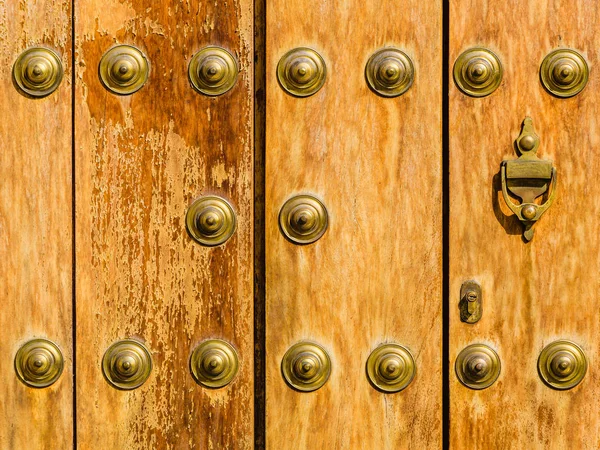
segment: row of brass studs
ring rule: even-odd
[[[99,66],[99,78],[105,88],[111,92],[120,95],[130,95],[142,88],[149,76],[150,66],[147,57],[138,49],[129,45],[119,45],[110,49],[102,56]],[[13,78],[18,88],[27,95],[33,97],[46,97],[57,89],[61,82],[64,72],[61,60],[57,53],[47,48],[34,47],[24,51],[17,59],[13,67]],[[224,48],[209,46],[201,50],[192,57],[188,67],[188,75],[191,84],[196,91],[209,96],[223,95],[235,85],[239,70],[237,62],[231,53]]]
[[[365,68],[365,78],[370,89],[377,94],[384,97],[396,97],[405,93],[413,85],[415,74],[414,64],[408,55],[399,49],[391,47],[386,47],[375,52],[369,59]],[[299,47],[288,51],[280,60],[277,67],[277,77],[282,88],[288,93],[297,97],[306,97],[316,94],[323,86],[326,79],[327,71],[324,59],[317,51],[304,47]]]
[[[299,342],[288,349],[282,360],[281,367],[283,378],[290,387],[301,392],[310,392],[320,389],[328,380],[331,373],[331,360],[326,350],[318,344],[310,342]],[[413,356],[407,348],[397,344],[383,344],[375,349],[368,358],[366,365],[366,371],[368,379],[374,388],[387,393],[399,392],[407,387],[412,381],[416,373],[416,366]]]
[[[456,60],[453,71],[455,83],[464,94],[474,97],[485,97],[494,92],[501,84],[503,73],[502,65],[499,58],[489,49],[477,47],[465,51]],[[540,78],[543,85],[548,92],[559,98],[567,98],[575,96],[585,88],[589,78],[589,68],[583,56],[577,51],[570,49],[559,49],[551,52],[543,60],[540,70]]]
[[[547,345],[540,354],[538,360],[538,373],[542,380],[547,386],[559,390],[566,390],[577,386],[583,379],[587,371],[587,359],[584,352],[580,346],[568,340],[558,340]],[[498,354],[489,346],[482,344],[474,344],[466,347],[459,354],[455,363],[455,371],[460,382],[466,387],[477,390],[488,388],[498,379],[501,369],[501,363]]]
[[[144,384],[149,377],[153,367],[151,354],[145,345],[136,340],[126,338],[111,345],[104,354],[102,362],[102,369],[104,377],[111,386],[121,390],[132,390]],[[190,371],[193,378],[198,384],[208,388],[220,388],[227,385],[235,378],[239,368],[239,359],[235,348],[227,342],[219,339],[211,339],[203,342],[194,349],[190,358]],[[15,357],[14,365],[18,378],[29,387],[42,388],[50,386],[56,382],[62,374],[64,366],[64,361],[62,353],[56,344],[46,339],[34,339],[24,344],[18,351]]]

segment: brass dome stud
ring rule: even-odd
[[[287,200],[281,208],[279,216],[279,222],[281,230],[285,237],[294,243],[303,245],[313,243],[322,237],[326,231],[328,226],[328,213],[323,203],[315,197],[310,195],[297,195]]]
[[[128,45],[119,45],[110,49],[102,56],[99,67],[99,77],[104,87],[111,92],[120,95],[129,95],[134,93],[141,89],[148,79],[149,71],[149,65],[146,57],[138,48]]]
[[[559,390],[567,390],[575,387],[582,381],[586,374],[588,363],[584,352],[582,348],[573,342],[566,340],[558,340],[546,346],[542,351],[538,359],[538,372],[545,384],[552,388]]]
[[[186,226],[189,233],[195,241],[204,246],[212,247],[220,245],[226,242],[233,234],[236,228],[236,217],[232,206],[224,199],[220,197],[212,195],[207,195],[199,198],[193,202],[186,215]]]
[[[326,68],[325,61],[319,53],[312,49],[303,47],[299,47],[288,51],[280,60],[277,67],[277,76],[280,84],[283,89],[290,94],[297,97],[307,97],[312,95],[319,91],[325,83],[326,77]]]
[[[64,368],[64,361],[62,353],[56,344],[46,339],[34,339],[25,343],[18,351],[15,357],[14,364],[15,370],[20,381],[29,387],[38,388],[43,388],[53,385],[60,377]]]
[[[195,381],[199,384],[205,387],[214,389],[223,387],[229,384],[234,379],[238,372],[239,366],[239,359],[235,348],[227,342],[219,339],[211,339],[203,342],[194,350],[190,358],[190,371]]]
[[[210,96],[219,96],[229,91],[235,85],[239,71],[237,62],[230,52],[223,48],[215,46],[210,46],[202,49],[193,56],[188,67],[188,75],[193,88],[200,93]]]
[[[282,360],[281,368],[284,379],[290,387],[302,392],[311,392],[317,390],[323,386],[329,378],[331,371],[331,361],[329,355],[323,347],[315,343],[303,342],[292,345],[285,354]]]
[[[29,96],[39,98],[48,96],[58,88],[62,80],[64,72],[60,56],[55,52],[47,48],[39,47],[33,47],[26,50],[19,55],[13,67],[13,78],[19,90]]]
[[[369,356],[366,367],[368,379],[375,388],[386,393],[393,393],[401,391],[407,387],[412,381],[416,373],[416,367],[414,359],[412,355],[408,349],[398,344],[383,344],[376,348]]]
[[[503,69],[500,60],[491,50],[484,48],[477,47],[466,50],[458,57],[453,67],[454,80],[458,88],[465,94],[474,97],[484,97],[493,93],[501,84],[503,73]]]
[[[471,389],[479,390],[487,388],[493,384],[500,375],[501,365],[499,357],[495,351],[487,345],[479,344],[472,344],[463,349],[459,354],[456,360],[455,369],[459,381],[465,386]]]
[[[415,74],[415,70],[411,59],[405,53],[398,49],[394,48],[383,48],[374,53],[368,61],[365,70],[365,75],[368,85],[372,91],[381,96],[386,97],[396,97],[405,93],[413,85]]]
[[[540,72],[540,77],[543,85],[548,92],[559,98],[567,98],[575,96],[585,88],[589,78],[589,69],[587,63],[582,55],[576,51],[569,49],[558,49],[549,53],[544,59],[541,65]]]
[[[103,373],[108,383],[114,387],[121,390],[132,390],[137,388],[144,384],[151,374],[152,368],[152,360],[150,352],[141,342],[131,339],[126,339],[113,343],[107,350],[104,355],[102,362],[102,367]]]

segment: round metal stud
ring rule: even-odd
[[[328,381],[331,371],[331,362],[328,354],[323,347],[315,343],[301,342],[294,345],[288,349],[283,358],[281,367],[283,376],[288,385],[299,391],[306,392],[314,391],[322,387]]]
[[[328,223],[328,213],[323,203],[315,197],[308,195],[298,195],[287,200],[281,209],[279,216],[279,221],[280,227],[284,235],[292,242],[298,244],[309,244],[314,242],[321,238],[327,229]]]
[[[152,361],[150,352],[141,342],[130,339],[126,339],[112,344],[105,353],[102,362],[102,367],[104,375],[109,384],[118,389],[125,390],[130,390],[140,387],[149,377],[152,370]]]
[[[100,80],[106,89],[116,94],[123,95],[128,95],[136,92],[146,83],[149,73],[149,65],[146,56],[138,49],[129,45],[119,45],[112,48],[105,53],[100,61],[99,72]]]
[[[547,345],[542,351],[538,360],[538,371],[542,379],[548,386],[558,390],[565,390],[570,389],[578,385],[583,379],[587,371],[588,362],[584,352],[580,346],[568,340],[558,340]]]
[[[210,96],[218,96],[227,92],[235,85],[239,71],[237,63],[233,56],[230,52],[223,48],[215,46],[209,46],[201,50],[192,57],[188,69],[188,75],[194,89],[203,94]]]
[[[55,383],[59,378],[63,372],[64,364],[63,356],[58,346],[54,343],[45,339],[35,339],[27,342],[19,349],[15,357],[14,364],[17,375],[22,382],[28,386],[36,388],[45,388]]]
[[[288,51],[280,60],[277,67],[277,74],[280,85],[285,91],[294,96],[301,97],[311,96],[321,89],[325,82],[326,78],[326,66],[324,60],[320,54],[310,48],[300,47]]]
[[[186,223],[187,229],[192,238],[202,245],[211,247],[220,245],[226,242],[233,234],[236,228],[236,218],[235,213],[231,205],[224,199],[217,196],[208,195],[199,198],[192,204],[188,210],[186,217]]]
[[[455,365],[455,370],[459,380],[465,386],[472,389],[479,390],[484,389],[492,385],[500,375],[501,365],[499,357],[493,349],[483,344],[473,344],[463,349],[458,356]]]
[[[464,94],[474,97],[484,97],[489,95],[495,91],[501,84],[503,73],[503,69],[499,58],[491,51],[485,48],[471,48],[462,53],[455,62],[453,70],[455,83]]]
[[[567,49],[559,49],[551,52],[543,60],[540,71],[540,76],[542,83],[548,92],[558,97],[565,98],[572,97],[576,95],[584,89],[588,81],[589,75],[589,69],[587,63],[582,55],[575,50]]]
[[[367,376],[372,385],[378,390],[389,393],[398,392],[406,388],[412,381],[416,373],[416,367],[414,359],[412,355],[408,349],[400,345],[394,344],[384,344],[375,349],[370,355],[367,361]]]
[[[19,55],[13,67],[13,78],[16,84],[21,91],[29,96],[41,98],[49,95],[57,89],[61,82],[64,74],[62,63],[59,55],[52,50],[40,47],[34,47],[26,50]]]
[[[232,345],[225,341],[217,339],[212,339],[203,342],[194,350],[190,358],[190,370],[195,381],[201,385],[210,388],[220,388],[229,384],[234,378],[238,372],[239,364],[238,356],[236,351]]]
[[[367,63],[365,70],[365,74],[368,85],[376,94],[386,97],[394,97],[399,96],[406,92],[412,86],[414,79],[414,66],[410,58],[405,53],[398,49],[394,48],[384,48],[379,50],[371,56]]]

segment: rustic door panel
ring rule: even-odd
[[[76,70],[75,145],[77,276],[77,385],[78,443],[81,448],[113,448],[160,449],[251,448],[253,441],[253,225],[253,63],[253,2],[134,2],[83,0],[76,4]],[[234,208],[238,227],[227,243],[211,248],[197,244],[186,231],[186,211],[198,197],[211,194],[225,198]],[[103,354],[111,344],[125,338],[142,342],[150,351],[154,365],[149,379],[137,390],[117,390],[106,382],[101,369]],[[241,69],[236,84],[229,92],[215,98],[195,92],[188,79],[188,64],[195,53],[208,45],[222,46],[231,53]],[[117,44],[129,44],[143,51],[150,65],[149,79],[140,90],[130,95],[117,95],[108,91],[99,80],[98,67],[103,54]],[[199,343],[211,337],[226,340],[239,354],[239,373],[227,387],[211,390],[196,384],[189,371],[189,356]]]
[[[71,114],[72,98],[71,75],[71,2],[66,0],[26,2],[10,0],[0,3],[0,53],[2,61],[0,71],[2,90],[0,101],[0,289],[2,296],[0,324],[0,449],[50,449],[71,447],[73,434],[72,367],[72,187]],[[34,339],[52,340],[62,354],[64,367],[60,374],[60,361],[38,347],[31,347],[22,361],[30,366],[24,370],[31,376],[38,374],[41,380],[25,377],[36,385],[56,368],[57,381],[45,388],[30,387],[19,381],[13,362],[20,347]],[[19,73],[30,81],[22,86],[35,95],[50,94],[43,97],[34,97],[19,88],[12,75],[13,66],[22,52],[34,47],[44,47],[59,56],[54,67],[49,59],[40,59],[34,55]],[[51,92],[51,85],[44,87],[44,83],[60,72],[60,65],[65,72],[55,91]]]
[[[318,2],[311,4],[276,0],[267,2],[266,121],[266,364],[266,441],[269,449],[319,448],[440,448],[442,435],[441,316],[441,254],[442,248],[441,153],[441,31],[442,5],[440,1],[378,2]],[[383,343],[401,344],[413,354],[417,369],[413,382],[400,393],[385,394],[371,387],[366,375],[366,362],[371,352]],[[365,83],[365,66],[370,56],[383,47],[398,47],[412,60],[415,70],[415,83],[402,95],[391,99],[374,94]],[[318,391],[302,392],[290,388],[283,379],[281,363],[287,350],[299,341],[320,345],[332,361],[330,378]],[[285,93],[277,78],[277,63],[290,49],[307,47],[321,54],[327,71],[324,86],[313,95],[300,98]],[[288,199],[298,195],[310,195],[322,202],[328,212],[328,229],[314,244],[298,245],[285,238],[279,224],[280,209]]]
[[[596,31],[600,13],[597,3],[583,0],[569,2],[541,1],[533,2],[490,0],[483,1],[451,0],[450,5],[450,61],[454,62],[463,51],[473,47],[487,47],[499,57],[505,72],[500,88],[485,98],[466,97],[452,82],[449,88],[450,182],[450,299],[450,360],[453,366],[459,352],[469,344],[486,344],[497,352],[501,362],[501,374],[495,383],[480,392],[462,386],[450,367],[450,432],[452,448],[487,448],[591,449],[600,447],[600,433],[597,412],[600,327],[597,302],[600,241],[598,231],[600,204],[600,160],[597,149],[600,139],[597,121],[599,110],[597,62],[600,36]],[[536,155],[552,161],[558,176],[556,200],[534,227],[535,235],[529,243],[522,237],[524,227],[505,204],[501,190],[500,163],[517,157],[515,142],[528,115],[541,142]],[[538,357],[545,346],[562,338],[578,344],[588,357],[588,371],[582,382],[571,390],[554,390],[542,382],[538,373]],[[540,66],[545,56],[555,49],[575,48],[587,61],[591,74],[586,89],[572,98],[559,98],[546,91],[540,80]],[[475,325],[460,321],[459,302],[462,282],[471,279],[481,284],[484,315]]]

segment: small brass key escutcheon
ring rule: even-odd
[[[60,377],[63,371],[64,363],[62,352],[56,344],[46,339],[34,339],[25,343],[18,351],[15,357],[14,365],[18,378],[25,384],[30,387],[37,388],[45,388],[55,383]]]
[[[220,197],[212,195],[207,195],[199,198],[190,206],[186,215],[186,226],[190,235],[195,241],[204,246],[212,247],[220,245],[226,242],[233,234],[236,228],[236,216],[232,206],[224,199]]]
[[[460,316],[462,322],[472,324],[477,322],[481,319],[483,310],[482,303],[482,290],[480,285],[476,281],[470,280],[464,282],[461,287],[459,304]]]
[[[586,374],[588,363],[584,352],[581,347],[573,342],[566,340],[559,340],[551,343],[542,350],[538,359],[538,372],[545,384],[552,388],[559,390],[567,390],[575,387],[582,381]]]
[[[313,95],[321,89],[325,82],[326,78],[326,65],[324,60],[318,52],[312,49],[304,47],[300,47],[288,51],[280,60],[277,67],[277,74],[278,80],[282,88],[288,93],[297,97],[307,97]]]
[[[287,200],[281,209],[279,216],[279,222],[282,233],[292,242],[301,245],[313,243],[322,237],[326,231],[328,226],[328,213],[323,203],[315,197],[310,195],[297,195]]]
[[[103,357],[102,366],[103,373],[108,383],[114,387],[121,390],[132,390],[141,386],[150,376],[152,369],[152,361],[151,354],[144,344],[136,340],[130,339],[126,339],[114,343],[108,348]]]
[[[148,79],[149,71],[149,65],[146,57],[138,48],[128,45],[119,45],[110,49],[102,56],[99,67],[99,77],[104,87],[111,92],[120,95],[129,95],[134,93],[141,89]]]
[[[56,90],[60,84],[64,74],[62,62],[58,54],[52,50],[42,47],[34,47],[26,50],[20,54],[13,66],[13,78],[19,90],[28,96],[39,98],[48,96]]]
[[[239,361],[237,353],[234,347],[226,341],[218,339],[211,339],[201,343],[193,352],[190,358],[190,371],[195,381],[202,386],[210,388],[221,388],[227,385],[234,379],[238,372],[239,366]]]
[[[329,355],[323,347],[315,343],[307,342],[301,342],[294,345],[288,349],[283,358],[281,367],[283,376],[289,386],[299,391],[306,392],[314,391],[322,387],[328,381],[331,371],[331,363]]]
[[[392,393],[401,391],[407,387],[412,381],[416,373],[416,367],[414,359],[412,355],[408,349],[398,344],[383,344],[376,348],[369,356],[366,367],[368,379],[375,388],[386,393]]]
[[[582,91],[585,87],[589,78],[589,69],[586,61],[580,53],[571,49],[557,49],[548,54],[544,59],[541,65],[540,72],[540,77],[543,85],[547,91],[557,97],[564,98],[573,97]]]
[[[408,55],[399,49],[390,47],[381,49],[374,53],[368,61],[365,70],[365,75],[368,85],[372,91],[381,96],[386,97],[396,97],[402,95],[412,86],[415,76],[415,70],[412,61]]]
[[[503,69],[500,60],[491,50],[480,47],[476,47],[467,50],[458,57],[453,67],[454,80],[458,88],[465,94],[474,97],[484,97],[493,93],[501,85],[503,74]]]
[[[463,349],[459,354],[455,363],[455,371],[460,382],[465,386],[471,389],[478,390],[487,388],[493,384],[500,375],[501,365],[499,357],[495,351],[487,345],[481,344],[472,344]]]
[[[553,203],[556,193],[557,174],[551,160],[541,160],[536,154],[541,140],[534,130],[531,117],[525,117],[521,133],[515,142],[520,155],[517,159],[503,161],[501,165],[501,180],[503,197],[507,205],[524,225],[523,237],[526,241],[530,241],[534,234],[533,226]],[[535,203],[535,199],[547,193],[547,200],[542,204]],[[512,201],[509,193],[521,198],[522,203],[516,204]]]
[[[239,70],[237,62],[231,53],[226,49],[216,46],[210,46],[202,49],[193,56],[189,64],[188,71],[188,75],[191,83],[195,90],[207,96],[217,96],[222,95],[232,89],[237,80]]]

